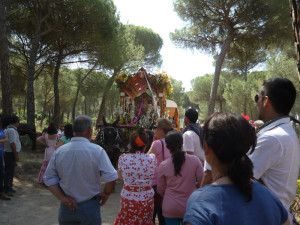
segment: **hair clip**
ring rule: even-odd
[[[138,135],[135,139],[135,143],[138,147],[142,147],[146,146],[146,145]]]

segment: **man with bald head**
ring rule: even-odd
[[[77,117],[73,123],[74,136],[70,142],[57,149],[50,161],[44,176],[45,183],[53,194],[61,201],[59,212],[58,219],[60,225],[73,224],[101,224],[100,206],[104,205],[108,198],[114,186],[115,181],[118,177],[117,173],[110,161],[104,149],[97,145],[90,142],[93,132],[92,119],[87,116],[83,115]],[[101,175],[106,183],[103,191],[101,191]]]

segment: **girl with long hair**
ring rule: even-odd
[[[287,212],[280,201],[269,190],[253,179],[253,165],[247,154],[251,154],[254,150],[256,145],[256,137],[255,132],[246,119],[239,115],[230,113],[215,113],[206,120],[201,137],[201,143],[205,151],[206,160],[210,165],[212,169],[212,184],[196,190],[189,198],[184,221],[186,225],[216,224],[247,225],[261,225],[270,224],[274,225],[289,224]]]
[[[171,157],[160,164],[158,172],[158,181],[157,190],[160,195],[163,196],[162,211],[164,217],[167,225],[178,225],[183,224],[183,219],[186,207],[187,202],[189,197],[195,189],[199,187],[198,183],[196,183],[196,180],[201,181],[203,174],[203,168],[199,158],[197,156],[193,155],[186,154],[182,149],[183,145],[183,139],[182,135],[176,131],[171,131],[166,135],[165,139],[167,146],[171,153]]]

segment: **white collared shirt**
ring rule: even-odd
[[[101,176],[103,176],[105,182],[109,182],[117,180],[118,178],[117,172],[112,165],[104,149],[98,145],[91,143],[88,139],[81,137],[73,137],[70,142],[58,148],[52,156],[44,176],[45,185],[50,186],[59,184],[65,194],[74,198],[77,203],[83,202],[90,199],[101,192]]]
[[[14,143],[16,148],[16,152],[20,152],[21,150],[21,144],[19,135],[16,127],[12,125],[8,125],[7,129],[5,129],[5,133],[9,140],[9,141],[4,143],[4,151],[7,152],[12,152],[12,150],[10,144],[13,143]]]
[[[205,160],[205,156],[203,148],[201,147],[200,140],[199,136],[193,131],[189,130],[183,134],[183,151],[188,152],[194,152],[194,156],[195,154],[202,162]]]
[[[297,182],[299,170],[300,153],[299,142],[296,134],[290,122],[290,118],[282,118],[265,127],[257,133],[257,145],[253,153],[249,156],[253,163],[253,171],[255,179],[262,179],[268,189],[276,195],[281,201],[289,213],[289,208],[296,195]]]

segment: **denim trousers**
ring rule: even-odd
[[[166,221],[166,225],[183,225],[183,218],[170,218],[164,217],[165,221]]]
[[[101,220],[100,209],[100,204],[99,200],[96,199],[92,199],[81,203],[77,203],[78,207],[76,210],[71,210],[61,202],[58,215],[58,219],[59,225],[100,225],[102,224]]]
[[[0,193],[2,193],[4,191],[3,186],[4,172],[4,167],[3,158],[3,154],[1,154],[0,157]]]
[[[4,180],[4,192],[7,192],[12,189],[13,185],[13,180],[15,168],[16,163],[14,153],[12,152],[4,152],[4,161],[5,165]]]

